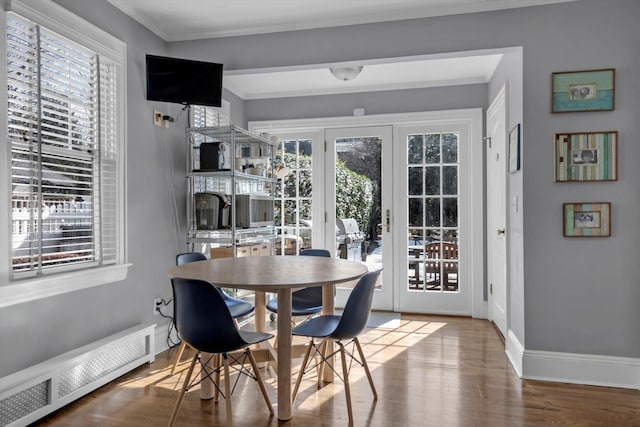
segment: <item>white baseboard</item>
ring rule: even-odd
[[[505,342],[505,351],[508,358],[513,368],[518,376],[522,378],[522,366],[523,360],[524,348],[512,330],[508,330],[507,336]]]
[[[152,354],[157,355],[169,348],[167,341],[167,337],[169,330],[169,323],[160,326],[156,326],[155,331],[155,345],[153,351],[155,352]]]
[[[579,384],[613,387],[633,389],[640,389],[640,359],[608,356],[541,351],[525,350],[522,359],[523,365],[522,378]]]
[[[505,346],[505,352],[513,368],[518,376],[525,379],[530,379],[577,384],[601,386],[634,389],[640,389],[640,359],[608,356],[529,350],[525,349],[513,332],[510,330],[507,335]]]

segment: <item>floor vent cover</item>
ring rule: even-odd
[[[49,389],[50,381],[44,381],[33,386],[23,390],[15,394],[0,401],[0,425],[4,426],[14,422],[46,406],[49,401]]]
[[[154,361],[154,333],[155,325],[144,327],[135,327],[24,370],[0,379],[0,427],[25,426],[83,396],[142,364]]]

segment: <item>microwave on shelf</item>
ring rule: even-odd
[[[267,226],[273,225],[274,215],[274,205],[272,196],[261,194],[240,194],[236,196],[236,208],[235,212],[236,222],[236,227],[241,228],[249,228]]]

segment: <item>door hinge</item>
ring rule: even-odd
[[[489,146],[489,148],[492,148],[492,144],[491,137],[483,137],[483,141],[488,142]]]
[[[489,293],[492,294],[493,294],[493,285],[491,282],[489,288]]]
[[[324,144],[324,151],[326,154],[327,150],[327,143],[325,139]]]

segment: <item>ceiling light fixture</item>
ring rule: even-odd
[[[331,73],[338,79],[344,81],[348,81],[353,79],[358,76],[363,68],[363,66],[354,66],[352,67],[344,67],[330,68]]]

